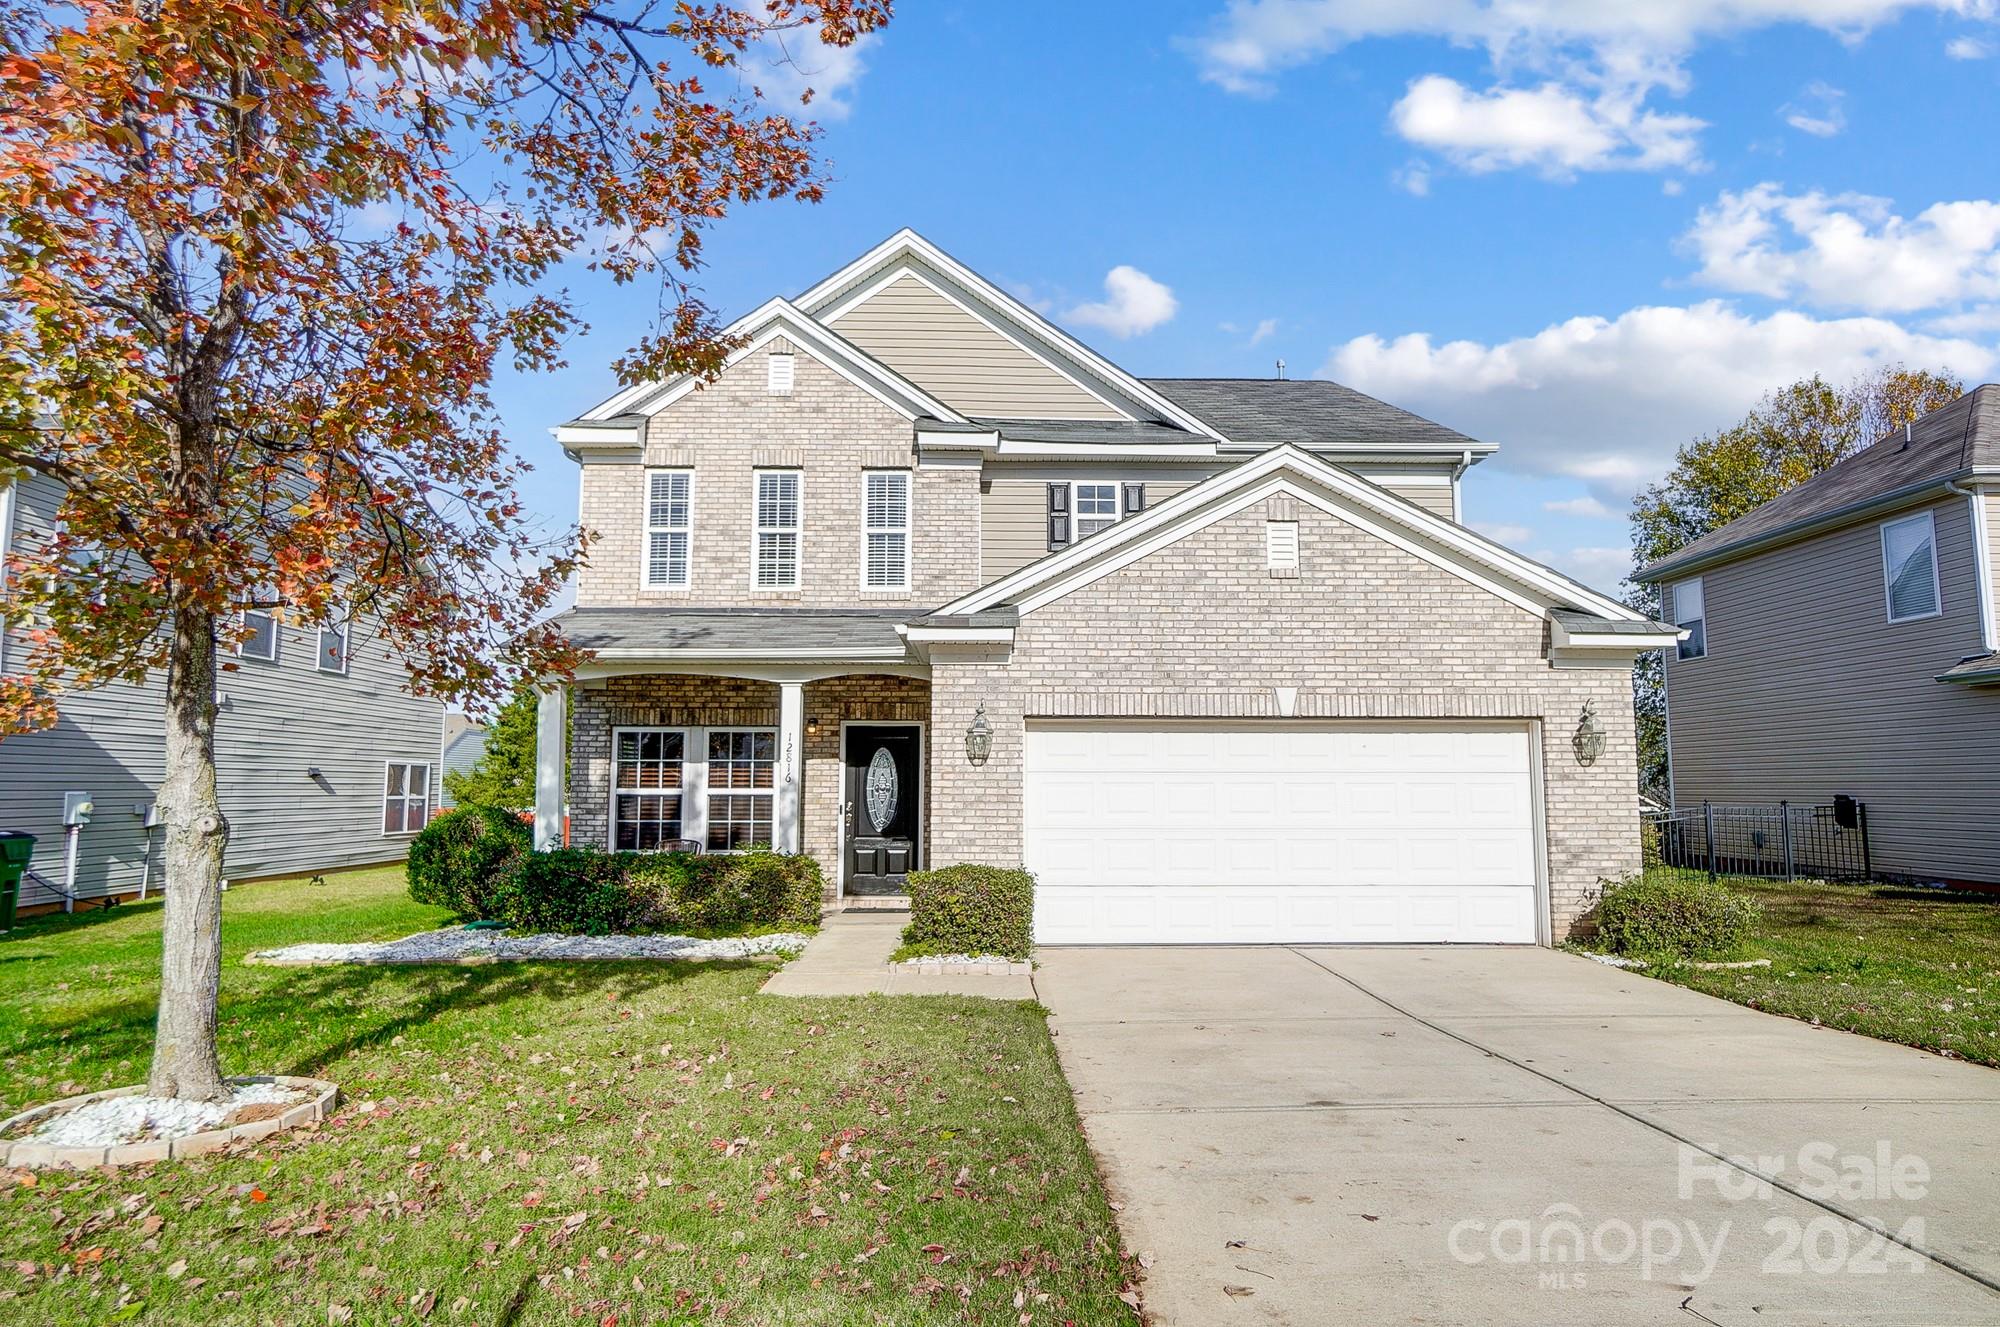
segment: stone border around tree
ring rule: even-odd
[[[311,1093],[308,1099],[289,1106],[280,1115],[170,1139],[154,1139],[102,1147],[62,1146],[25,1139],[0,1145],[0,1164],[10,1167],[36,1169],[79,1169],[137,1164],[198,1156],[222,1150],[236,1144],[258,1141],[280,1132],[323,1121],[339,1105],[339,1088],[329,1081],[280,1075],[254,1075],[227,1078],[231,1084],[271,1083]],[[0,1136],[96,1101],[144,1093],[144,1083],[72,1097],[42,1105],[0,1121]]]

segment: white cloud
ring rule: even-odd
[[[1493,88],[1477,92],[1436,74],[1418,80],[1394,120],[1400,132],[1407,126],[1445,134],[1444,151],[1465,154],[1480,170],[1523,165],[1554,173],[1617,168],[1692,169],[1700,164],[1694,143],[1699,121],[1645,108],[1654,92],[1682,93],[1687,89],[1686,59],[1702,41],[1781,24],[1805,24],[1851,41],[1911,10],[1982,16],[1990,0],[1498,0],[1229,0],[1203,33],[1180,43],[1192,54],[1204,79],[1237,94],[1269,95],[1278,75],[1369,39],[1424,37],[1485,49],[1496,75]]]
[[[740,64],[745,76],[777,110],[828,120],[844,120],[853,110],[853,95],[867,69],[866,53],[879,41],[879,34],[865,34],[847,47],[832,46],[820,41],[816,30],[809,27],[775,33],[743,54]],[[811,96],[802,108],[800,102],[809,92]]]
[[[1544,511],[1579,517],[1602,519],[1614,518],[1618,514],[1595,496],[1583,495],[1576,498],[1543,502]]]
[[[1972,36],[1961,36],[1948,42],[1945,47],[1945,54],[1952,59],[1969,61],[1986,59],[1993,55],[1995,47],[1987,41]]]
[[[1104,301],[1081,303],[1067,310],[1061,317],[1068,322],[1097,327],[1121,339],[1145,333],[1169,321],[1177,311],[1178,303],[1170,288],[1131,265],[1119,265],[1110,270],[1103,281],[1107,297]]]
[[[1969,379],[1984,378],[2000,360],[1992,345],[1974,340],[1921,333],[1881,318],[1820,319],[1792,310],[1756,318],[1719,299],[1685,307],[1640,307],[1612,317],[1576,317],[1510,341],[1436,341],[1427,334],[1361,336],[1332,349],[1322,374],[1501,445],[1498,463],[1508,469],[1578,478],[1612,509],[1623,507],[1636,487],[1666,472],[1676,446],[1735,421],[1767,391],[1816,372],[1838,381],[1888,363],[1949,369]]]
[[[1695,280],[1724,290],[1803,300],[1821,307],[1893,313],[1952,307],[1968,301],[2000,299],[2000,202],[1980,200],[1936,203],[1909,220],[1893,213],[1887,200],[1854,195],[1786,194],[1778,184],[1764,183],[1740,192],[1723,191],[1714,204],[1701,210],[1683,242],[1703,262]]]
[[[1845,129],[1844,91],[1816,80],[1805,87],[1794,101],[1780,108],[1780,112],[1788,125],[1810,135],[1828,138],[1836,136]]]
[[[1584,546],[1564,549],[1536,549],[1529,556],[1601,591],[1613,594],[1620,593],[1620,584],[1632,569],[1632,550],[1623,546]]]
[[[1420,159],[1411,161],[1392,173],[1392,183],[1416,197],[1429,196],[1431,180],[1431,168],[1427,162]]]
[[[1271,338],[1276,332],[1280,321],[1275,318],[1266,318],[1259,321],[1249,337],[1249,346],[1254,347]]]
[[[1556,176],[1581,170],[1650,169],[1698,164],[1697,134],[1705,123],[1692,117],[1645,112],[1627,91],[1608,89],[1591,96],[1552,81],[1533,88],[1499,87],[1480,93],[1439,74],[1416,79],[1390,113],[1393,125],[1406,140],[1438,151],[1463,168],[1477,172],[1528,166]]]
[[[1534,538],[1534,532],[1531,528],[1516,524],[1484,522],[1471,522],[1471,527],[1479,533],[1502,544],[1513,545],[1524,544]]]

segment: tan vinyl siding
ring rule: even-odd
[[[981,565],[983,580],[990,582],[1048,554],[1047,541],[1047,483],[1057,481],[1057,471],[1044,471],[1039,479],[1021,479],[996,476],[981,482]],[[1154,474],[1128,474],[1101,466],[1079,466],[1071,478],[1145,483],[1147,506],[1155,505],[1191,486],[1201,475],[1164,477]]]
[[[1426,484],[1397,484],[1393,482],[1379,481],[1381,487],[1435,515],[1455,520],[1452,489],[1449,485]]]
[[[906,275],[890,283],[832,323],[834,330],[961,412],[975,416],[1108,419],[1125,417],[1118,411],[914,277]]]
[[[1980,881],[2000,881],[2000,817],[1994,814],[1994,789],[2000,786],[2000,691],[1936,682],[1934,677],[1981,648],[1969,505],[1955,498],[1934,506],[1942,611],[1936,618],[1888,623],[1878,521],[1871,521],[1703,572],[1708,654],[1699,660],[1667,659],[1675,802],[1826,803],[1842,792],[1868,802],[1872,855],[1879,870]],[[1663,611],[1673,613],[1673,586],[1667,586]]]
[[[224,870],[235,879],[399,859],[407,852],[409,836],[384,837],[381,822],[385,761],[431,764],[431,796],[435,806],[443,705],[405,693],[406,673],[368,624],[356,624],[350,638],[351,663],[345,676],[317,672],[314,631],[282,628],[276,661],[236,660],[237,669],[221,674],[216,740],[220,799],[232,830]],[[118,684],[62,698],[57,727],[0,740],[0,827],[36,834],[34,870],[55,881],[62,880],[64,848],[61,814],[64,791],[89,792],[96,808],[79,841],[79,893],[83,898],[138,888],[145,860],[145,837],[133,807],[154,801],[163,773],[163,698],[158,677],[142,686]],[[15,539],[30,544],[51,528],[61,489],[47,480],[24,482]],[[24,659],[24,643],[17,633],[8,642],[9,667]],[[152,885],[160,887],[160,829],[155,828]],[[23,903],[52,902],[41,890],[27,890]]]

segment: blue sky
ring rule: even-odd
[[[821,205],[761,204],[736,211],[711,233],[701,288],[725,316],[800,290],[905,224],[1028,300],[1140,375],[1268,375],[1281,355],[1293,376],[1329,376],[1503,446],[1467,479],[1466,519],[1508,542],[1608,588],[1623,574],[1629,497],[1691,437],[1735,420],[1763,391],[1817,370],[1839,378],[1886,361],[1953,369],[1972,382],[2000,376],[2000,145],[2000,32],[1990,0],[1510,0],[1264,0],[1084,5],[902,2],[892,27],[854,54],[807,52],[834,182]],[[495,391],[516,446],[538,467],[525,496],[553,523],[575,519],[575,475],[545,431],[615,389],[607,363],[647,329],[652,292],[578,277],[571,284],[593,326],[560,374],[502,379]]]

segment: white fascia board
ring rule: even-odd
[[[980,450],[997,449],[1000,444],[1000,436],[997,430],[980,432],[942,431],[927,430],[919,426],[916,432],[916,443],[919,448],[942,450]]]
[[[751,337],[724,360],[724,369],[732,367],[782,335],[800,343],[823,363],[907,418],[929,416],[955,422],[966,422],[965,417],[856,347],[781,297],[770,301],[726,327],[722,335]],[[667,382],[649,382],[628,388],[584,414],[582,420],[608,419],[626,413],[656,414],[701,385],[701,380],[691,373]]]
[[[609,647],[592,650],[592,657],[605,660],[650,661],[669,666],[681,661],[845,661],[866,662],[903,659],[907,652],[900,646],[828,649],[824,648],[750,650],[732,649],[662,649],[643,647]]]
[[[1551,619],[1551,648],[1598,650],[1619,650],[1634,654],[1673,646],[1690,634],[1686,628],[1647,633],[1570,631],[1561,621]]]
[[[565,447],[629,449],[641,445],[641,428],[637,425],[613,427],[568,424],[555,427],[550,430],[558,442]]]
[[[996,454],[1001,459],[1075,459],[1111,464],[1120,461],[1212,459],[1219,455],[1213,442],[1135,446],[1112,443],[1094,444],[1053,442],[1019,441],[1001,437]]]
[[[1497,452],[1500,445],[1491,443],[1473,443],[1465,446],[1443,447],[1434,443],[1390,442],[1357,446],[1321,447],[1306,443],[1278,444],[1254,444],[1238,442],[1223,442],[1222,450],[1234,452],[1255,452],[1269,450],[1275,446],[1292,445],[1326,459],[1345,462],[1389,458],[1411,462],[1430,461],[1452,465],[1473,463]]]
[[[1041,337],[1122,392],[1190,431],[1222,441],[1224,436],[1207,422],[1196,417],[1093,350],[947,254],[910,228],[903,229],[796,298],[796,305],[810,310],[848,287],[876,267],[907,255],[914,255],[1008,315],[1031,337]]]
[[[1644,621],[1644,616],[1620,603],[1442,517],[1432,515],[1299,448],[1286,445],[1275,448],[1181,492],[1145,512],[934,610],[940,614],[968,614],[1013,600],[1025,613],[1031,604],[1050,600],[1040,587],[1058,582],[1083,584],[1130,562],[1119,550],[1161,537],[1145,551],[1173,542],[1189,530],[1174,528],[1219,519],[1214,509],[1241,510],[1250,500],[1231,501],[1232,496],[1255,490],[1258,498],[1271,489],[1260,484],[1287,469],[1306,482],[1281,485],[1307,502],[1534,611],[1543,612],[1556,604],[1571,604],[1618,621]],[[1482,567],[1545,597],[1542,601],[1493,579]]]
[[[930,627],[911,625],[901,629],[907,640],[920,643],[1012,644],[1016,629],[1009,627]]]

